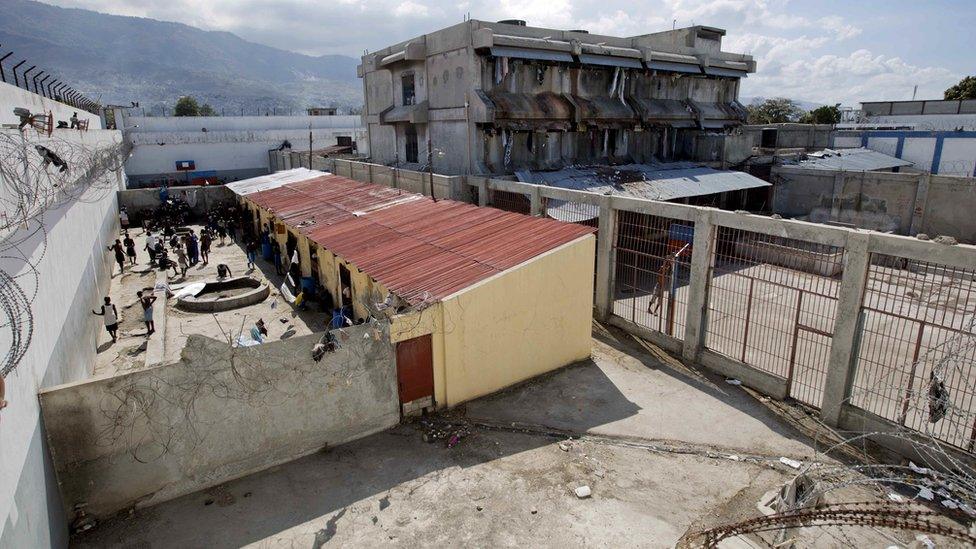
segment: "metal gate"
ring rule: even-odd
[[[839,275],[843,249],[724,227],[716,231],[715,254],[710,276],[705,346],[710,350],[731,357],[752,367],[786,380],[790,396],[815,408],[821,405],[839,292]]]

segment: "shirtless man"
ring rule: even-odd
[[[147,330],[146,337],[148,337],[155,332],[153,317],[153,305],[157,298],[153,295],[144,296],[142,291],[138,291],[137,294],[144,312],[144,320]]]

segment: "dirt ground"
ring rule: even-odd
[[[404,547],[408,546],[495,547],[671,547],[690,532],[760,515],[757,506],[762,497],[796,476],[798,471],[780,460],[786,456],[805,463],[826,457],[816,451],[826,442],[803,421],[803,411],[784,414],[772,403],[711,374],[685,366],[656,348],[617,331],[597,328],[592,359],[467,405],[437,418],[470,431],[451,449],[442,441],[424,442],[425,426],[414,422],[197,493],[121,516],[73,539],[74,547]],[[908,547],[914,535],[866,528],[807,528],[794,533],[799,547]],[[872,501],[885,496],[862,486],[829,493],[828,501]],[[759,547],[759,539],[740,539],[729,547]],[[574,490],[588,485],[592,496],[580,499]]]

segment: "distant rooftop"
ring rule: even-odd
[[[554,171],[520,171],[516,173],[520,181],[603,194],[611,194],[646,199],[666,201],[684,198],[766,186],[771,184],[744,172],[718,170],[690,162],[676,162],[656,163],[641,164],[582,166],[577,166]]]
[[[807,159],[799,162],[799,167],[814,169],[848,171],[871,171],[884,170],[899,167],[913,166],[912,162],[865,148],[855,148],[851,149],[828,149],[808,154]]]

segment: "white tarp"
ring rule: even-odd
[[[281,171],[271,174],[243,180],[227,184],[226,187],[238,195],[242,196],[283,186],[287,184],[306,180],[330,174],[329,172],[324,172],[317,170],[310,170],[306,168],[296,168],[289,170]]]

